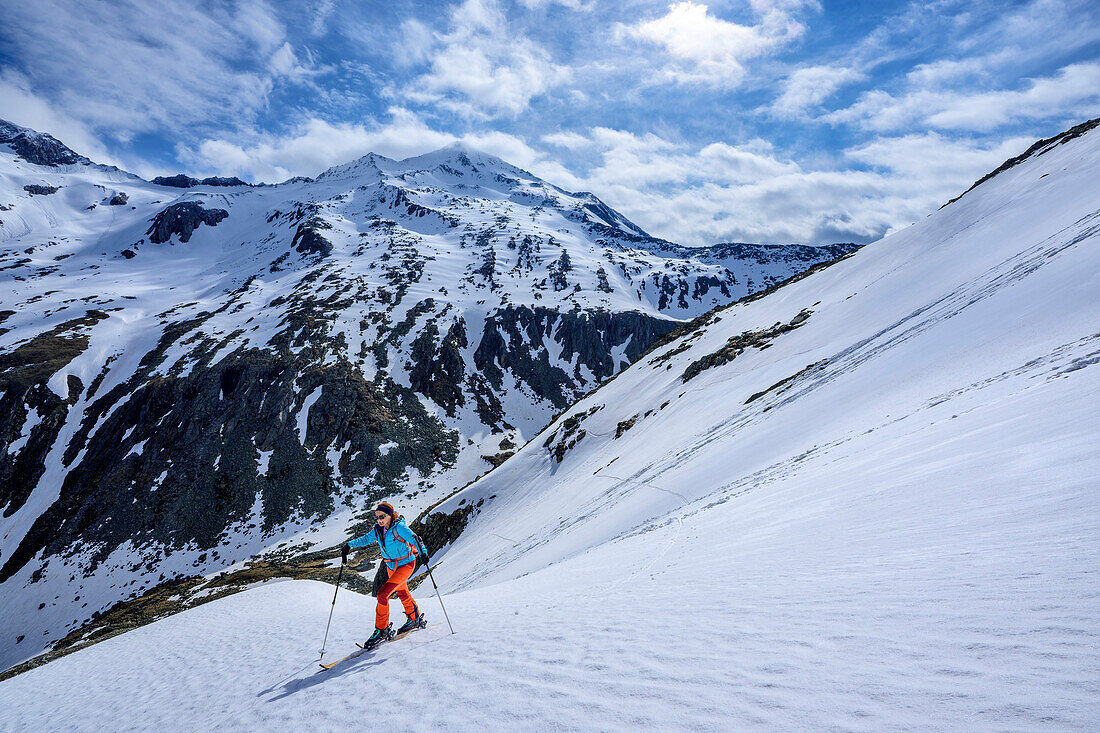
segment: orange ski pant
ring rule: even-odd
[[[390,596],[395,594],[403,605],[406,615],[411,616],[418,613],[418,609],[407,587],[407,582],[415,567],[415,562],[410,562],[390,572],[388,581],[381,588],[377,597],[376,620],[376,628],[385,629],[389,623],[389,602]]]

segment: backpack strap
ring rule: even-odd
[[[406,545],[410,552],[404,556],[400,558],[391,559],[392,562],[400,562],[411,557],[419,554],[419,550],[401,536],[399,532],[394,531],[394,537]]]

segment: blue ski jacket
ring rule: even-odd
[[[411,563],[415,563],[417,555],[420,551],[420,543],[415,534],[407,527],[404,518],[395,519],[390,528],[384,531],[377,525],[367,533],[348,542],[350,548],[363,548],[375,543],[379,545],[382,557],[386,562],[388,570],[392,572],[398,567]]]

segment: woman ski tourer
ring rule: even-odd
[[[382,502],[375,508],[376,524],[371,531],[344,544],[341,549],[343,563],[347,564],[347,557],[351,548],[362,548],[377,543],[389,574],[388,579],[378,591],[374,633],[363,646],[368,649],[397,635],[425,626],[426,621],[408,590],[407,582],[417,567],[418,557],[422,565],[428,563],[424,546],[389,502]],[[394,632],[389,621],[389,599],[394,593],[401,602],[407,617],[406,623]]]

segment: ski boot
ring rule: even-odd
[[[427,625],[426,619],[424,615],[418,612],[415,616],[407,616],[407,621],[397,631],[397,636],[416,629],[423,628]]]
[[[373,635],[362,645],[362,649],[369,650],[390,639],[395,635],[391,624],[384,629],[375,629]]]

